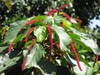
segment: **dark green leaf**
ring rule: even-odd
[[[45,60],[41,60],[39,63],[39,65],[44,72],[48,74],[53,74],[51,73],[56,72],[56,68],[54,64],[49,62]]]

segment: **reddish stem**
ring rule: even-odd
[[[82,69],[80,65],[78,56],[74,47],[73,42],[69,42],[71,43],[69,44],[71,48],[70,48],[72,52],[73,52],[78,66],[81,71],[82,71]]]
[[[50,48],[50,55],[49,58],[51,62],[52,60],[52,56],[51,55],[53,46],[52,37],[52,30],[50,26],[51,25],[47,25],[48,32],[49,36]]]
[[[59,11],[67,6],[69,6],[69,4],[64,4],[66,5],[62,5],[62,6],[58,8],[58,12],[61,12]]]
[[[94,62],[96,63],[98,61],[99,55],[96,55]]]
[[[50,15],[54,16],[54,13],[59,11],[55,9],[50,9],[47,14],[47,16],[51,16]]]
[[[11,43],[8,48],[8,52],[11,52],[13,45],[13,43]]]
[[[77,18],[71,18],[77,21],[77,22],[81,22],[83,21]]]
[[[29,47],[29,50],[31,50],[33,46],[36,42],[36,39],[34,39]]]
[[[59,23],[61,24],[61,27],[65,27],[64,26],[63,22]]]
[[[25,39],[26,43],[27,42],[29,34],[33,31],[34,27],[33,27],[31,28],[30,28],[26,34]]]
[[[70,17],[68,14],[64,13],[65,14],[61,14],[67,19],[68,19],[69,22],[71,22]]]
[[[32,24],[38,21],[39,20],[31,20],[27,22],[26,21],[25,25]]]
[[[32,24],[38,21],[39,20],[31,20],[27,22],[26,22],[22,28],[22,29],[26,26],[30,24]]]
[[[25,58],[22,64],[22,68],[21,66],[22,70],[22,72],[25,68],[26,60]]]
[[[36,39],[34,40],[33,41],[29,47],[28,52],[27,52],[25,57],[24,58],[22,65],[22,71],[25,69],[26,59],[29,52],[32,48],[36,41]]]

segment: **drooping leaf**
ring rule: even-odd
[[[38,64],[38,62],[39,62],[41,58],[44,53],[44,51],[43,47],[39,44],[35,44],[33,48],[27,56],[26,60],[26,64],[25,67],[28,68],[35,67],[41,69]]]
[[[69,33],[69,34],[72,39],[83,47],[90,51],[91,52],[92,50],[95,54],[100,55],[100,51],[99,48],[96,43],[93,39],[87,37],[87,35],[78,31],[74,29],[72,29],[73,31],[73,33]]]
[[[22,57],[21,55],[23,55],[20,53],[23,53],[18,51],[14,51],[9,54],[7,52],[6,54],[2,56],[1,54],[0,57],[0,73],[1,73],[5,70],[9,69],[10,68],[16,64],[18,64],[18,61],[23,58]]]
[[[88,63],[92,66],[88,68],[86,75],[93,75],[94,72],[98,71],[99,67],[98,69],[98,64],[93,62]]]
[[[46,28],[45,26],[37,26],[34,30],[34,35],[36,36],[37,42],[41,42],[45,39],[47,35]]]
[[[7,32],[5,37],[4,42],[7,42],[13,40],[14,37],[17,36],[18,32],[20,31],[22,27],[25,23],[26,22],[29,20],[21,20],[23,21],[18,21],[11,24],[10,27],[10,28]]]
[[[96,43],[95,43],[93,39],[86,38],[88,39],[81,38],[81,40],[88,48],[92,50],[95,54],[100,55],[100,50]]]
[[[70,36],[69,36],[63,28],[56,25],[52,25],[52,29],[55,31],[59,38],[59,43],[62,50],[67,50],[67,45],[68,47],[69,43],[71,40]]]

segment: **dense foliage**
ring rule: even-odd
[[[5,75],[43,75],[47,74],[60,75],[67,75],[65,74],[73,75],[71,74],[78,75],[93,75],[98,74],[100,73],[99,68],[100,61],[98,61],[98,60],[100,53],[100,49],[96,43],[97,42],[94,34],[94,38],[89,35],[91,31],[90,32],[89,28],[85,29],[85,30],[80,27],[82,21],[80,19],[73,17],[73,18],[64,12],[61,12],[61,10],[67,6],[68,7],[71,5],[67,4],[55,9],[51,9],[48,11],[46,15],[39,15],[35,16],[19,21],[14,21],[16,22],[10,24],[10,27],[6,26],[1,29],[0,32],[1,37],[0,50],[0,74]]]
[[[9,25],[10,23],[21,19],[24,18],[30,17],[34,15],[39,15],[39,14],[43,15],[45,11],[47,11],[51,8],[56,8],[64,4],[71,3],[72,3],[72,7],[65,9],[63,10],[66,12],[72,17],[76,17],[81,19],[83,21],[81,25],[84,27],[85,26],[89,24],[90,19],[93,19],[95,16],[98,20],[99,19],[100,9],[99,10],[100,5],[100,1],[98,0],[51,0],[53,1],[49,0],[0,0],[0,20],[1,24],[0,26],[3,25]],[[8,9],[9,7],[9,11]]]

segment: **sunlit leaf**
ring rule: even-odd
[[[36,36],[37,40],[37,42],[41,42],[45,39],[47,35],[46,28],[45,26],[37,26],[34,30],[34,35]]]
[[[69,43],[71,40],[70,36],[67,34],[63,28],[56,25],[52,25],[52,29],[55,31],[59,38],[59,43],[62,50],[67,50],[67,45],[68,47]]]
[[[26,63],[25,67],[28,68],[35,67],[41,69],[38,64],[38,62],[39,62],[41,58],[44,53],[44,51],[43,47],[39,44],[35,44],[33,48],[27,56]]]

